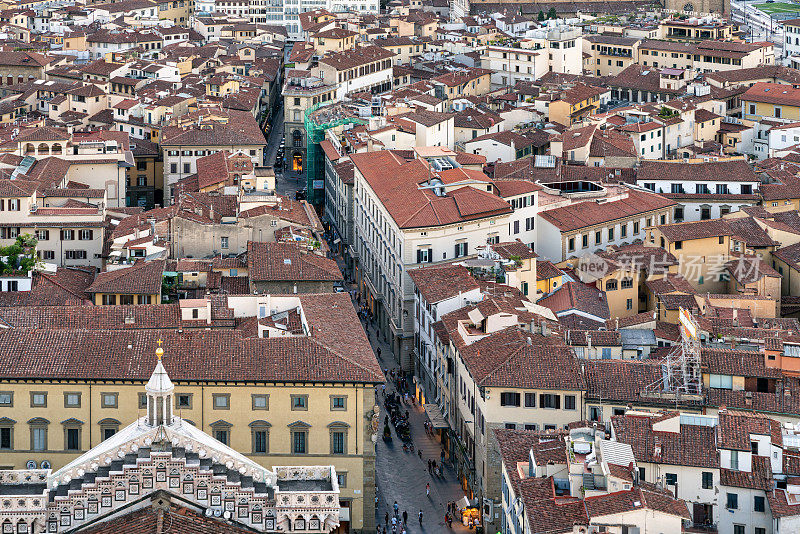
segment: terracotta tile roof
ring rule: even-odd
[[[772,255],[787,264],[793,266],[798,266],[800,263],[800,243],[795,243],[795,244],[780,248],[774,251]]]
[[[796,516],[800,515],[800,501],[792,497],[791,502],[789,502],[789,497],[787,491],[783,489],[775,488],[774,490],[767,492],[767,498],[769,502],[769,508],[770,512],[774,518],[778,518]]]
[[[767,491],[772,488],[772,472],[769,458],[758,456],[752,456],[751,472],[747,472],[722,468],[720,470],[720,484],[723,486],[754,489]]]
[[[157,341],[161,338],[165,351],[164,364],[173,381],[292,381],[361,382],[374,383],[383,381],[383,375],[347,293],[314,295],[298,295],[308,324],[313,327],[310,337],[272,339],[248,337],[238,330],[223,329],[178,331],[152,328],[134,330],[68,329],[7,329],[0,331],[0,364],[4,377],[35,377],[41,379],[128,380],[147,381],[155,364]]]
[[[758,82],[749,88],[741,97],[741,102],[754,102],[783,105],[800,105],[800,89],[796,89],[789,85],[765,82]]]
[[[50,274],[38,272],[34,274],[32,290],[25,292],[0,292],[0,307],[9,306],[71,306],[87,304],[91,301],[91,296],[84,291],[94,280],[96,268],[92,267],[58,267],[56,274]]]
[[[541,260],[537,262],[537,280],[546,280],[557,277],[562,276],[563,272],[559,269],[551,262],[548,260]]]
[[[738,350],[709,348],[702,348],[702,367],[705,372],[716,374],[751,377],[781,378],[782,374],[779,368],[765,367],[765,357],[762,353]]]
[[[536,258],[537,254],[527,245],[518,240],[514,241],[491,244],[490,248],[502,258],[508,260],[514,255],[522,260]]]
[[[292,243],[280,243],[248,242],[248,251],[247,260],[249,277],[253,282],[270,281],[338,281],[343,280],[343,276],[335,260],[329,259],[314,253],[302,250],[299,246]]]
[[[128,534],[154,534],[163,532],[167,529],[172,534],[200,534],[212,532],[219,534],[241,534],[252,533],[252,529],[240,527],[234,524],[201,514],[187,508],[172,505],[166,510],[160,510],[151,505],[125,513],[98,525],[92,526],[84,531],[88,534],[117,534],[121,532]]]
[[[670,515],[678,516],[687,519],[691,519],[687,505],[683,500],[677,499],[667,490],[658,488],[654,485],[645,482],[627,491],[616,492],[597,496],[587,497],[584,501],[589,519],[595,519],[606,516],[641,510],[652,510]]]
[[[676,204],[676,203],[657,194],[631,190],[626,198],[600,203],[592,201],[578,202],[569,205],[540,212],[540,216],[564,232],[572,231],[587,227],[636,216],[656,210],[667,208]]]
[[[691,240],[733,235],[733,231],[728,225],[726,220],[720,219],[705,220],[690,222],[665,224],[657,226],[666,239],[671,242]]]
[[[459,349],[459,353],[473,378],[480,387],[494,386],[551,390],[582,390],[585,386],[578,362],[571,349],[563,345],[553,345],[555,339],[533,335],[515,327],[509,327]]]
[[[783,276],[766,262],[758,256],[751,256],[739,255],[725,264],[725,269],[730,275],[734,279],[741,284],[753,284],[765,277],[778,278],[779,280]]]
[[[89,325],[101,329],[121,329],[134,330],[146,328],[180,328],[182,324],[180,310],[177,304],[154,304],[148,305],[86,306],[36,306],[0,307],[0,321],[14,328],[62,330],[73,330],[82,329]]]
[[[415,228],[437,226],[501,215],[512,211],[507,202],[490,193],[468,186],[464,186],[450,191],[444,196],[438,196],[430,189],[420,189],[419,185],[427,183],[430,178],[430,171],[427,165],[418,159],[408,162],[403,160],[391,151],[378,151],[378,152],[350,154],[355,167],[378,197],[390,215],[401,228]]]
[[[338,71],[346,70],[363,65],[392,58],[397,54],[381,47],[372,45],[366,45],[341,52],[327,53],[318,60],[320,64],[327,65]]]
[[[129,267],[99,273],[92,284],[85,290],[89,293],[113,293],[122,294],[153,295],[161,293],[162,278],[165,264],[164,259],[147,262],[141,262]]]
[[[639,462],[656,463],[669,465],[714,468],[720,468],[719,460],[715,443],[715,427],[681,424],[679,432],[658,431],[653,429],[654,420],[651,416],[624,415],[612,417],[612,425],[618,441],[631,445],[635,457]]]
[[[647,360],[590,360],[585,363],[585,373],[587,384],[587,398],[597,401],[618,403],[624,405],[629,404],[655,406],[675,407],[675,400],[662,400],[655,398],[642,396],[645,388],[663,378],[661,361]],[[681,399],[681,405],[690,406],[692,402]]]
[[[643,181],[655,180],[661,181],[668,177],[671,180],[677,180],[693,182],[718,181],[722,179],[726,181],[759,182],[760,180],[746,160],[715,161],[694,163],[685,163],[681,160],[673,160],[675,162],[647,160],[641,160],[637,173],[637,181]]]
[[[610,317],[610,313],[605,292],[581,282],[569,281],[562,285],[555,291],[537,302],[537,304],[549,308],[557,315],[563,312],[576,311],[585,313],[604,321]]]
[[[779,243],[770,238],[766,231],[757,223],[753,217],[740,217],[742,218],[727,219],[726,221],[728,226],[731,230],[734,237],[739,239],[751,247],[767,247],[779,245]]]
[[[426,267],[408,270],[408,274],[416,287],[428,303],[433,304],[460,294],[479,288],[479,284],[467,269],[462,265],[446,265]]]
[[[245,111],[228,110],[215,110],[211,112],[202,110],[180,117],[181,122],[186,127],[174,125],[164,127],[162,131],[162,146],[220,146],[233,147],[245,145],[256,145],[263,146],[267,144],[263,133],[252,114]],[[212,117],[222,117],[227,122],[216,122]],[[197,120],[203,124],[200,128],[196,127]],[[197,119],[193,122],[185,122],[193,119]]]
[[[772,444],[782,448],[783,442],[780,422],[765,415],[735,411],[721,410],[718,414],[718,424],[716,428],[716,437],[717,447],[725,449],[747,451],[751,451],[751,434],[770,437]]]

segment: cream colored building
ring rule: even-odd
[[[263,466],[334,464],[341,493],[342,517],[353,532],[374,532],[375,416],[375,386],[384,379],[347,294],[326,295],[230,297],[223,305],[206,298],[181,307],[179,314],[166,313],[169,306],[72,307],[59,314],[46,314],[38,307],[0,309],[8,328],[0,330],[0,359],[10,362],[0,378],[0,439],[3,449],[0,462],[4,468],[23,468],[31,461],[58,469],[145,414],[147,406],[143,387],[155,363],[155,350],[160,339],[165,350],[164,365],[174,384],[173,408],[176,415]],[[84,324],[97,324],[101,313],[108,318],[103,329],[74,330],[68,315]],[[233,318],[257,320],[249,334],[233,328]],[[307,365],[308,342],[316,345],[316,365]],[[156,320],[160,331],[131,327]],[[298,318],[300,330],[286,329],[289,315]],[[26,347],[40,347],[35,357]],[[38,378],[26,378],[25,367]],[[192,324],[206,327],[194,331]],[[343,328],[328,328],[334,322]],[[59,361],[58,367],[46,362]]]

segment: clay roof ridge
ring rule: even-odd
[[[369,373],[375,373],[374,369],[369,368],[363,364],[341,353],[322,341],[313,337],[310,337],[309,340],[323,348],[327,351],[356,366]],[[384,377],[381,375],[377,377],[382,381],[384,380]]]

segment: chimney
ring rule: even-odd
[[[734,326],[738,326],[738,309],[733,309],[733,324]]]
[[[654,452],[653,454],[655,458],[659,460],[661,459],[662,451],[661,441],[659,437],[656,437],[654,443]]]
[[[616,317],[615,322],[615,330],[619,330],[619,317]]]
[[[592,336],[588,334],[586,335],[587,341],[587,354],[589,358],[591,358],[592,342],[591,337]]]
[[[751,407],[752,405],[752,392],[748,391],[746,392],[745,393],[745,402],[746,406]]]

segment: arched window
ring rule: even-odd
[[[34,145],[31,143],[27,143],[25,146],[24,151],[26,155],[34,155],[36,150]]]
[[[298,130],[294,130],[292,134],[293,144],[294,147],[301,147],[302,145],[302,133]]]
[[[618,285],[617,284],[617,280],[615,279],[611,279],[606,282],[606,291],[610,291],[617,290]]]
[[[38,147],[38,154],[41,155],[45,154],[49,154],[49,146],[45,143],[41,143]]]
[[[52,151],[50,152],[54,155],[57,154],[62,154],[62,146],[60,143],[55,143],[52,147]]]

